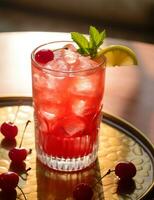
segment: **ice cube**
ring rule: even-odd
[[[68,67],[66,62],[63,60],[59,60],[61,59],[57,60],[58,70],[59,71],[68,71]]]
[[[48,74],[48,73],[44,76],[46,76],[46,88],[52,90],[56,89],[56,85],[57,83],[55,78],[52,74]],[[50,90],[50,92],[51,92],[51,91]]]
[[[85,100],[75,99],[72,101],[72,110],[74,114],[75,112],[75,115],[82,116],[86,109],[86,101]]]
[[[48,132],[48,128],[47,123],[43,120],[42,119],[39,123],[39,127],[38,125],[40,131],[43,132]]]
[[[67,71],[68,69],[66,62],[61,58],[59,58],[54,60],[53,60],[49,62],[45,65],[45,68],[50,70],[57,71]],[[51,72],[52,74],[52,71]],[[58,77],[58,74],[57,75]]]
[[[38,129],[42,132],[48,132],[48,125],[41,112],[40,111],[39,109],[37,112],[37,117],[36,115],[37,119],[37,125]]]
[[[61,94],[61,93],[55,91],[49,90],[44,89],[44,91],[40,91],[40,93],[36,95],[35,100],[39,106],[44,107],[49,107],[49,108],[53,106],[54,104],[58,105],[64,102],[62,101],[64,100],[62,95]]]
[[[42,116],[48,120],[51,120],[62,117],[63,115],[64,109],[62,105],[54,104],[50,103],[52,104],[49,104],[45,105],[45,104],[41,106],[40,112],[42,113]]]
[[[96,88],[95,89],[95,84],[90,77],[91,76],[84,77],[80,76],[82,77],[76,77],[76,79],[73,84],[71,89],[74,94],[79,95],[83,95],[90,96],[94,95]]]
[[[64,129],[68,137],[69,136],[77,136],[81,135],[84,131],[86,127],[85,123],[84,122],[81,118],[77,117],[69,117],[71,118],[64,119],[62,123]]]
[[[70,50],[65,50],[64,56],[64,60],[65,60],[67,64],[75,64],[78,60],[79,55],[77,53]]]
[[[90,69],[94,66],[92,66],[90,60],[89,62],[89,57],[85,57],[81,56],[79,58],[80,63],[78,67],[81,71],[82,70]]]
[[[64,49],[68,49],[72,51],[76,52],[77,50],[73,44],[68,44],[64,46]]]
[[[33,80],[34,82],[38,82],[40,78],[39,74],[35,73],[33,75]]]
[[[53,109],[51,112],[48,112],[44,111],[42,115],[46,118],[50,120],[57,118],[56,117],[56,113]]]
[[[67,81],[64,80],[66,79],[60,79],[59,77],[55,77],[55,79],[52,79],[50,76],[50,79],[46,80],[46,86],[45,84],[43,88],[42,86],[37,92],[36,90],[34,97],[38,103],[38,104],[43,105],[48,105],[52,107],[55,104],[59,105],[60,104],[64,104],[67,99]]]
[[[70,91],[75,95],[91,97],[95,97],[102,94],[104,86],[103,83],[103,77],[102,72],[101,74],[99,70],[98,72],[97,72],[83,76],[77,76],[73,78],[72,77],[72,82],[69,88],[69,92]]]
[[[45,75],[42,73],[34,73],[33,76],[33,81],[34,85],[33,83],[34,87],[34,88],[38,89],[38,90],[43,88],[46,87],[46,83],[47,83]]]
[[[64,49],[61,49],[54,51],[54,60],[60,59],[64,51]]]

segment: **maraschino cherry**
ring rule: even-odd
[[[43,50],[39,50],[35,55],[35,59],[38,63],[43,64],[49,63],[48,62],[53,60],[54,58],[54,56],[53,51],[52,51],[48,49],[41,49]]]
[[[112,172],[116,172],[114,173],[119,177],[117,193],[122,192],[129,192],[129,193],[133,192],[135,187],[134,180],[132,179],[136,174],[136,169],[135,165],[131,162],[120,162],[115,166],[115,170],[110,170],[110,169],[95,183],[92,187],[88,184],[84,183],[81,183],[76,186],[73,191],[73,196],[75,200],[82,200],[80,199],[88,200],[92,200],[93,196],[93,189],[96,185],[101,180],[106,176]],[[124,190],[125,187],[123,187],[124,183],[126,183],[127,189]],[[122,187],[124,188],[121,188]]]
[[[19,106],[18,106],[15,116],[13,122],[6,122],[2,123],[1,127],[0,128],[1,133],[3,134],[6,139],[10,140],[14,139],[18,132],[18,128],[14,123],[17,117],[17,115],[19,111]]]
[[[10,150],[8,156],[9,154],[9,159],[10,157],[11,161],[17,164],[23,162],[26,158],[29,153],[31,153],[31,150],[28,150],[24,148],[21,148],[25,132],[28,125],[31,121],[29,119],[26,123],[22,136],[22,137],[19,147],[16,147]]]

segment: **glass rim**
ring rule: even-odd
[[[38,49],[44,46],[45,46],[56,43],[75,43],[74,41],[68,40],[64,41],[66,40],[62,41],[64,40],[60,40],[58,41],[54,41],[46,43],[43,44],[38,46],[32,51],[31,56],[31,60],[34,62],[35,66],[36,67],[41,70],[45,70],[47,72],[52,72],[59,73],[70,74],[70,73],[72,74],[84,72],[88,72],[90,71],[97,70],[99,68],[105,69],[105,65],[106,61],[105,55],[102,62],[100,63],[98,63],[98,66],[96,63],[96,67],[88,69],[84,69],[72,71],[60,70],[50,69],[45,67],[41,64],[38,63],[35,59],[35,54]],[[58,50],[56,49],[52,51]],[[58,48],[61,49],[63,48]]]

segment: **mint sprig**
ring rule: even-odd
[[[73,41],[79,46],[78,52],[86,56],[91,56],[92,58],[96,57],[98,49],[103,43],[106,36],[105,30],[101,32],[98,31],[95,27],[91,26],[90,25],[89,34],[89,41],[83,34],[76,32],[71,32],[71,36]]]

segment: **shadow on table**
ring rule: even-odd
[[[53,199],[56,200],[73,199],[73,191],[76,185],[80,183],[87,183],[91,186],[94,185],[101,175],[100,173],[99,164],[97,160],[91,167],[79,172],[72,172],[68,173],[64,172],[58,172],[50,169],[43,165],[37,160],[36,163],[36,168],[37,188],[37,199],[40,200],[49,200]],[[97,187],[94,188],[94,199],[100,199],[100,200],[104,199],[103,194],[103,190],[102,183],[99,183]]]

